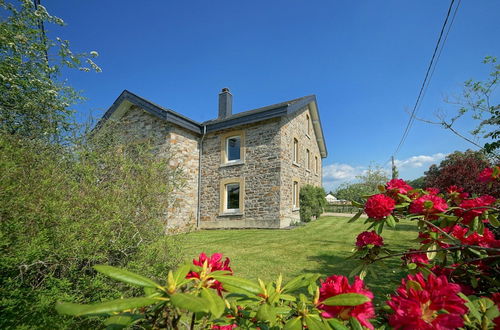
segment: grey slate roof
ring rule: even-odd
[[[96,127],[100,125],[110,118],[123,102],[126,101],[138,106],[152,115],[168,122],[173,123],[198,134],[201,134],[229,128],[241,125],[278,117],[296,112],[313,102],[317,110],[316,99],[315,95],[311,95],[267,106],[234,114],[225,118],[210,120],[200,123],[178,113],[170,109],[162,107],[127,90],[124,90],[107,111],[99,122]],[[320,120],[319,119],[319,112],[316,110],[317,118],[316,123],[312,122],[317,135],[322,157],[326,157],[327,152]]]

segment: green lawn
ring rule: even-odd
[[[350,255],[357,235],[367,227],[361,219],[354,223],[347,224],[348,218],[340,217],[323,217],[302,227],[289,230],[265,230],[261,229],[235,230],[209,230],[190,233],[186,237],[183,250],[187,258],[193,258],[202,252],[209,254],[219,252],[231,259],[231,266],[235,275],[253,279],[259,278],[266,280],[275,279],[281,272],[286,280],[303,273],[319,273],[324,277],[334,274],[347,275],[357,264],[351,260],[345,261],[346,257]],[[392,291],[402,275],[399,270],[400,259],[396,257],[388,260],[383,264],[379,264],[374,268],[379,275],[376,279],[369,275],[365,279],[372,290],[379,295],[377,300],[384,299],[380,295]],[[401,225],[395,230],[384,230],[383,235],[385,244],[390,248],[397,250],[411,247],[411,240],[416,238],[417,232],[414,228],[407,225]]]

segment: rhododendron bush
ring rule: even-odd
[[[55,308],[61,313],[77,316],[92,315],[106,315],[105,325],[115,328],[136,326],[147,328],[193,328],[230,329],[237,328],[284,329],[453,329],[460,328],[483,329],[500,329],[500,298],[498,278],[499,271],[500,241],[498,237],[499,200],[493,195],[472,196],[458,186],[452,186],[442,192],[434,188],[414,189],[401,179],[394,179],[379,188],[380,193],[367,197],[366,202],[358,205],[361,209],[349,222],[364,221],[367,227],[353,242],[353,253],[350,259],[356,263],[348,277],[337,274],[322,279],[318,274],[304,274],[284,283],[281,275],[273,282],[253,281],[235,276],[229,260],[218,253],[208,256],[203,253],[191,263],[169,272],[164,283],[158,283],[137,274],[105,265],[95,266],[96,271],[118,280],[144,289],[144,296],[86,305],[60,302]],[[381,298],[386,301],[379,306],[373,304],[374,295],[369,288],[372,265],[388,258],[401,258],[401,265],[407,272],[390,296]],[[414,247],[406,251],[393,250],[383,236],[385,230],[392,230],[402,223],[414,225],[417,230]],[[478,179],[485,184],[500,179],[498,167],[483,171]],[[361,217],[364,212],[368,217]]]

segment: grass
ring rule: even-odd
[[[195,258],[202,252],[209,254],[219,252],[231,259],[231,266],[236,276],[252,279],[273,280],[281,273],[286,280],[303,273],[319,273],[323,277],[335,274],[347,276],[357,264],[354,260],[345,260],[352,252],[356,236],[367,228],[362,219],[348,225],[348,218],[342,217],[323,217],[304,226],[289,230],[267,230],[259,229],[237,230],[211,230],[194,232],[187,235],[183,250],[187,258]],[[374,270],[379,275],[375,278],[369,274],[365,280],[372,291],[379,296],[377,300],[383,299],[383,295],[392,291],[404,275],[398,268],[402,261],[396,256],[374,266]],[[396,229],[392,230],[385,229],[382,235],[388,248],[396,250],[408,249],[411,245],[411,240],[417,237],[416,229],[407,225],[399,225]]]

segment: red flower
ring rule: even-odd
[[[495,235],[492,231],[487,228],[484,228],[483,236],[475,232],[466,237],[466,233],[468,232],[468,228],[466,228],[456,225],[453,229],[451,235],[456,238],[460,240],[463,244],[470,245],[478,245],[483,247],[494,248],[500,246],[500,240],[496,240]]]
[[[491,205],[496,202],[495,198],[489,195],[484,195],[477,198],[463,200],[458,207],[462,208],[455,211],[455,215],[463,218],[463,223],[468,224],[477,216],[479,216],[484,213],[487,209],[486,207]],[[488,222],[487,218],[484,222]]]
[[[212,325],[212,329],[225,330],[229,330],[239,327],[235,324],[231,324],[229,325]]]
[[[397,194],[405,194],[414,189],[403,180],[401,179],[393,179],[388,182],[387,183],[385,187],[389,195],[395,198],[397,197]]]
[[[392,295],[391,300],[386,303],[395,311],[389,318],[389,324],[396,329],[455,329],[463,326],[464,323],[462,317],[468,310],[463,300],[456,294],[460,292],[460,288],[457,284],[449,283],[445,276],[436,277],[430,273],[426,281],[421,273],[414,275],[408,275],[407,278],[402,280],[402,285],[396,290],[396,294]]]
[[[198,260],[193,259],[193,264],[202,267],[206,261],[208,266],[207,273],[208,274],[213,271],[225,270],[230,272],[232,275],[232,270],[229,265],[230,259],[226,257],[223,263],[222,258],[222,254],[218,253],[214,253],[209,259],[205,253],[200,253]],[[217,290],[220,296],[222,294],[223,288],[220,282],[209,277],[207,279],[209,282],[209,287]],[[192,271],[186,275],[186,278],[196,278],[200,279],[200,273]]]
[[[362,294],[373,300],[373,293],[364,286],[363,280],[356,276],[352,285],[349,284],[347,277],[336,275],[328,277],[324,282],[321,283],[318,309],[324,310],[320,315],[325,318],[339,318],[343,320],[347,320],[351,317],[355,318],[364,326],[370,329],[373,329],[373,325],[367,320],[375,316],[374,308],[371,301],[357,306],[327,306],[320,303],[328,298],[341,294],[348,293],[355,293]]]
[[[454,264],[447,267],[444,267],[437,265],[431,268],[431,270],[435,276],[445,276],[448,280],[453,282],[460,286],[460,290],[461,292],[466,295],[473,295],[475,292],[473,288],[468,284],[457,282],[458,281],[462,280],[463,282],[463,278],[461,278],[454,273],[457,267],[459,267],[459,264]]]
[[[367,201],[365,205],[365,211],[367,215],[371,218],[378,219],[382,219],[389,215],[394,209],[395,205],[395,201],[391,198],[385,195],[381,194],[376,194],[378,195],[371,196]]]
[[[429,261],[426,253],[422,251],[417,253],[414,252],[419,251],[420,250],[410,249],[409,252],[413,252],[414,253],[408,253],[404,255],[401,259],[403,260],[405,264],[414,263],[418,265],[418,266],[422,266],[429,263]]]
[[[447,191],[449,198],[452,200],[453,204],[458,206],[462,201],[463,200],[469,197],[469,193],[465,192],[464,191],[463,193],[464,189],[455,185],[453,185],[449,187],[448,186]]]
[[[385,243],[383,243],[383,238],[374,231],[368,232],[369,231],[364,231],[357,236],[356,242],[356,246],[361,248],[369,244],[372,244],[376,246],[381,246]]]
[[[445,200],[438,196],[434,195],[424,195],[413,201],[410,205],[409,211],[410,213],[419,214],[425,215],[427,219],[437,219],[438,217],[434,215],[434,214],[446,211],[448,207]]]
[[[432,195],[436,195],[441,191],[437,188],[429,187],[430,188],[426,188],[425,190],[428,194]]]
[[[487,183],[495,180],[500,178],[500,168],[499,166],[495,166],[492,168],[486,168],[480,173],[478,177],[478,181],[481,182]]]
[[[464,190],[463,188],[455,185],[454,185],[447,187],[447,193],[450,194],[458,193],[462,193]]]

